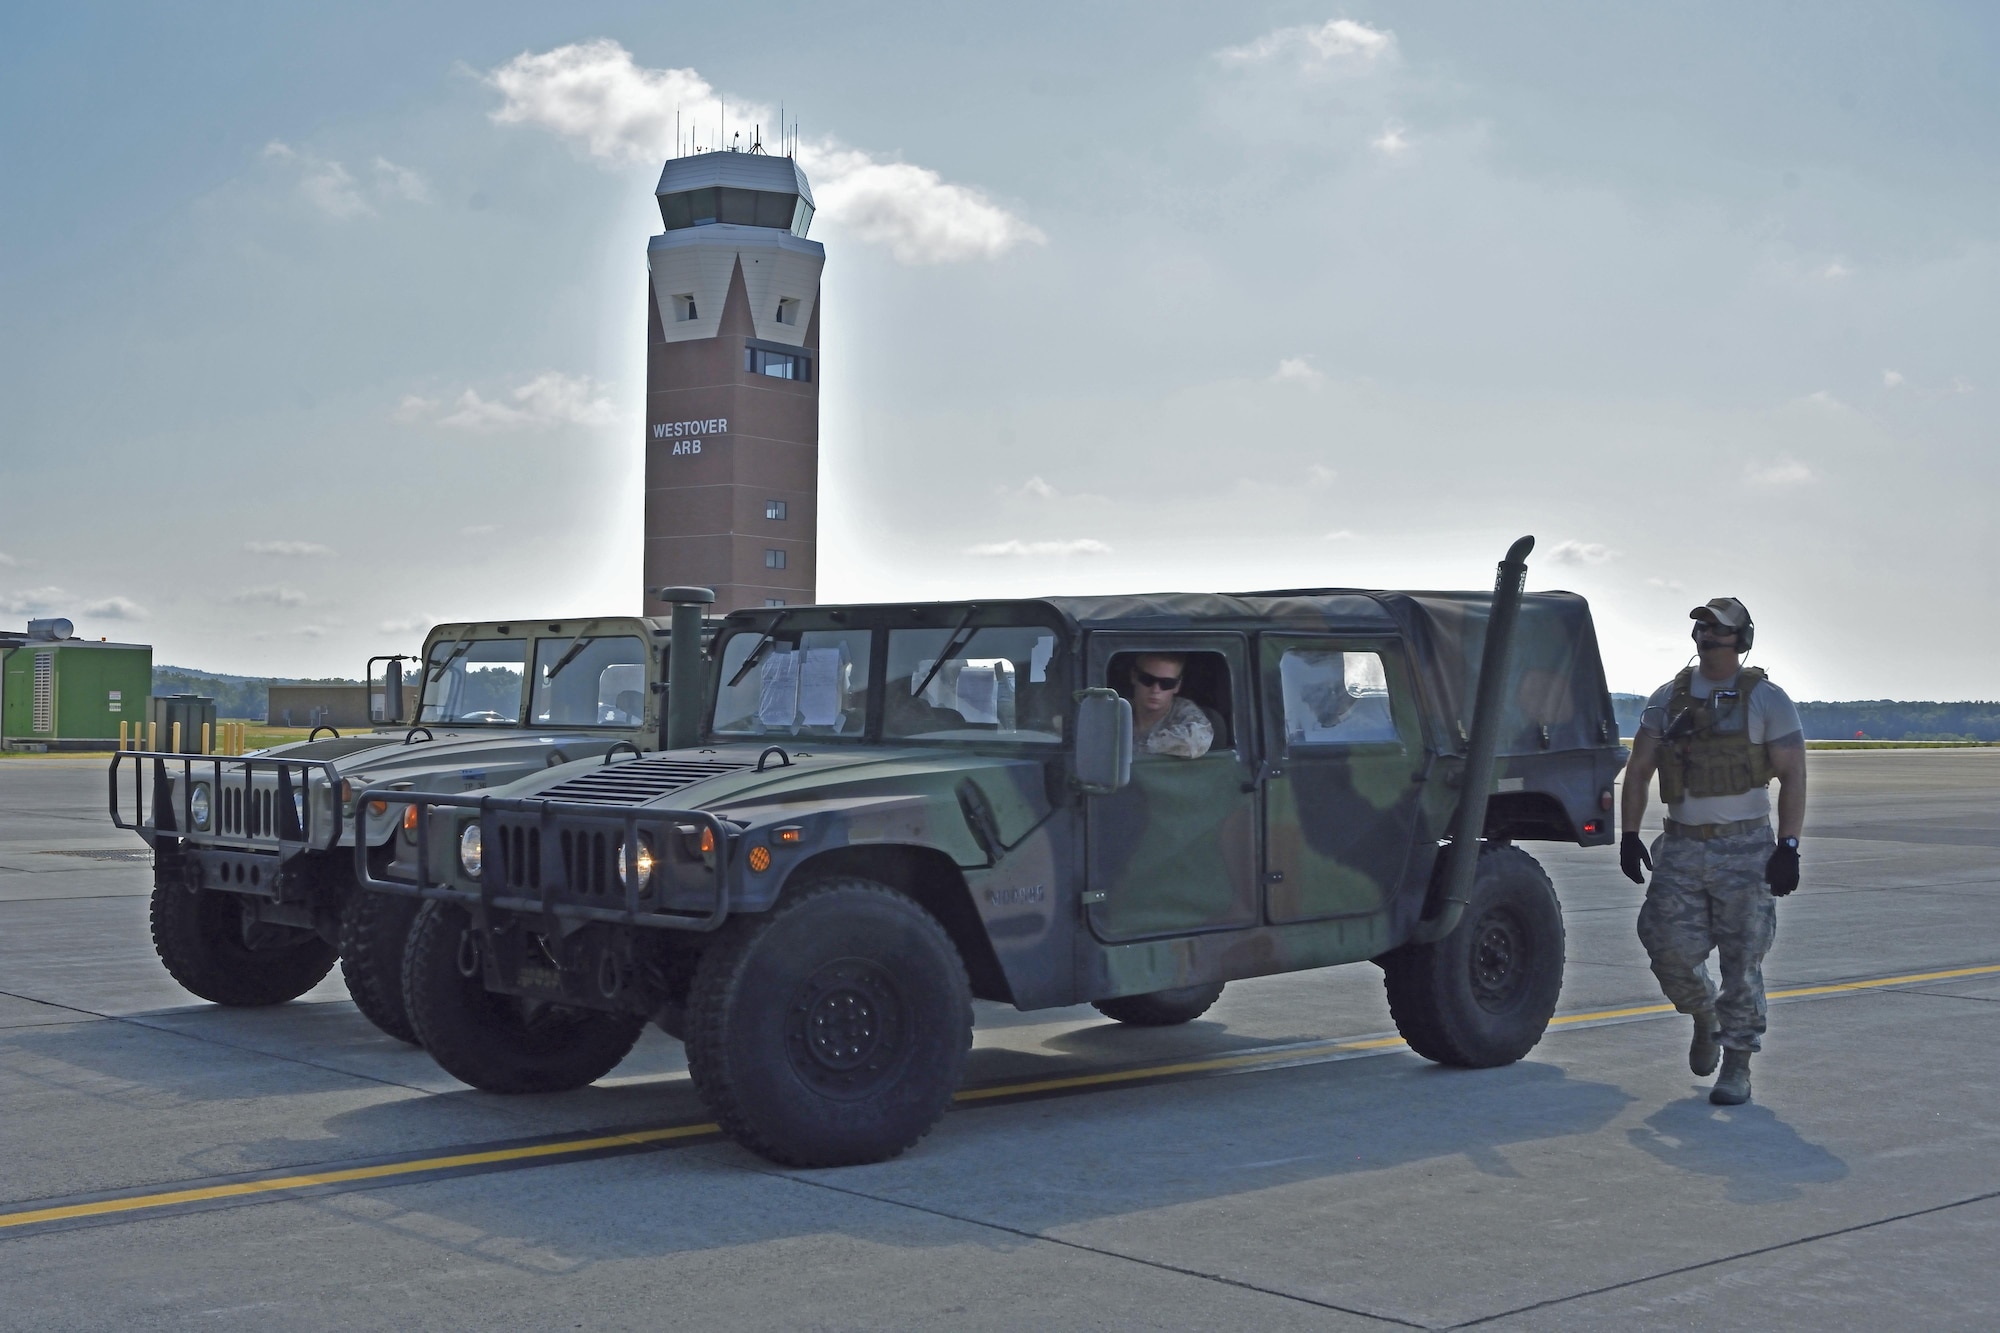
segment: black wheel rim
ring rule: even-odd
[[[891,974],[870,959],[848,958],[824,964],[797,988],[787,1008],[785,1030],[787,1054],[794,1070],[805,1083],[823,1095],[845,1100],[868,1096],[897,1078],[908,1045],[906,1009],[900,988]]]
[[[1531,938],[1523,923],[1514,912],[1495,908],[1478,919],[1472,934],[1469,969],[1472,993],[1476,1003],[1487,1012],[1502,1013],[1514,1006],[1526,989],[1533,970],[1533,952]]]

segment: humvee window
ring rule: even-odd
[[[938,662],[953,634],[949,628],[896,630],[889,633],[884,737],[964,741],[993,740],[1052,743],[1060,741],[1063,711],[1068,698],[1067,670],[1055,631],[1040,626],[985,626],[962,634],[950,657]]]
[[[419,723],[460,723],[520,725],[526,640],[517,638],[453,643],[440,640],[434,647],[425,674]]]
[[[779,630],[774,636],[747,631],[731,635],[721,647],[713,731],[716,735],[848,737],[859,738],[867,725],[866,701],[870,662],[871,633],[866,630]]]
[[[564,638],[544,638],[537,640],[531,719],[534,725],[638,727],[643,720],[646,671],[645,644],[635,636],[611,636],[578,641]]]
[[[1399,739],[1391,710],[1386,673],[1380,655],[1370,652],[1288,649],[1280,661],[1286,740],[1290,745],[1396,743]]]

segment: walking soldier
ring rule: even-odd
[[[1805,747],[1797,708],[1759,669],[1741,665],[1755,634],[1748,610],[1735,598],[1716,598],[1690,612],[1699,660],[1649,696],[1635,739],[1622,793],[1620,867],[1633,882],[1646,883],[1642,868],[1654,871],[1638,921],[1638,933],[1665,996],[1694,1022],[1689,1068],[1703,1077],[1722,1067],[1709,1099],[1720,1106],[1750,1100],[1749,1063],[1767,1026],[1761,963],[1775,936],[1776,901],[1799,885],[1799,840],[1806,798]],[[1667,809],[1664,832],[1648,849],[1638,832],[1655,771]],[[1712,950],[1719,955],[1720,986],[1710,979],[1705,960]],[[1779,781],[1775,844],[1768,783]]]

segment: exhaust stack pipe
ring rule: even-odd
[[[715,601],[715,593],[710,588],[677,586],[653,589],[653,596],[672,605],[668,669],[666,749],[690,748],[698,741],[705,690],[702,632],[704,608]]]
[[[1410,939],[1413,943],[1430,944],[1453,932],[1462,918],[1474,880],[1493,777],[1503,692],[1512,662],[1512,644],[1525,581],[1526,558],[1534,546],[1534,536],[1523,536],[1512,544],[1497,571],[1461,785],[1461,801],[1454,819],[1450,844],[1446,851],[1442,908],[1437,916],[1420,920]]]

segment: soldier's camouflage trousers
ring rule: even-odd
[[[1663,833],[1651,846],[1654,871],[1638,920],[1638,934],[1664,993],[1681,1013],[1714,1008],[1722,1047],[1756,1052],[1766,1027],[1766,1007],[1761,962],[1775,939],[1776,907],[1763,875],[1775,842],[1769,826],[1750,832],[1709,841]],[[1711,980],[1705,960],[1712,949],[1719,954],[1720,988]]]

